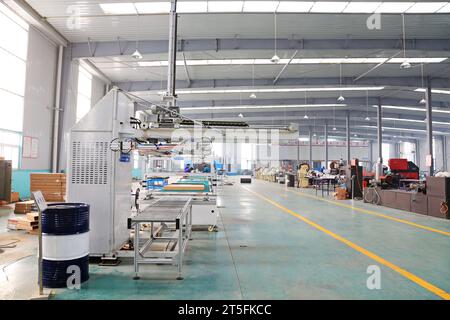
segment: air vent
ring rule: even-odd
[[[108,142],[80,142],[74,141],[72,144],[72,160],[71,168],[72,170],[71,183],[74,184],[103,185],[108,183],[108,161],[107,157],[108,153]]]

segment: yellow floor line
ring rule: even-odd
[[[338,206],[350,209],[364,213],[380,217],[401,223],[406,224],[411,226],[429,231],[447,236],[450,236],[450,232],[448,232],[423,225],[409,221],[397,218],[387,215],[383,214],[373,211],[353,206],[344,203],[340,203],[330,200],[325,199],[311,195],[296,191],[291,190],[287,190],[288,191],[300,195],[300,196],[317,200],[322,201]]]
[[[392,263],[364,248],[338,235],[305,217],[304,217],[268,198],[254,191],[242,186],[247,191],[266,201],[285,212],[301,220],[311,226],[319,230],[341,242],[370,258],[402,275],[403,276],[427,290],[446,300],[450,300],[450,294],[443,290],[426,281],[404,269]]]

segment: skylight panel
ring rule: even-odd
[[[163,14],[168,13],[170,12],[171,6],[170,2],[138,2],[140,3],[135,3],[135,6],[139,14]]]
[[[180,13],[206,13],[208,10],[208,5],[207,1],[178,1],[177,4],[177,12]]]
[[[414,2],[383,2],[378,8],[376,11],[378,13],[403,13],[405,12],[415,4]]]
[[[406,11],[406,13],[433,13],[444,7],[447,3],[448,2],[416,2],[413,6]]]
[[[282,13],[308,13],[314,4],[314,2],[312,1],[308,1],[302,2],[304,1],[280,1],[280,3],[278,7],[277,12]]]
[[[118,15],[137,14],[136,6],[132,3],[100,3],[99,5],[104,12],[105,14]]]
[[[381,4],[381,2],[350,2],[347,7],[342,11],[345,13],[373,13]]]
[[[208,12],[217,12],[221,13],[232,12],[242,12],[244,2],[242,1],[208,1]]]
[[[245,1],[244,4],[243,8],[243,12],[275,12],[278,6],[279,2],[280,1]]]
[[[310,12],[317,13],[339,13],[343,11],[345,9],[349,2],[341,2],[321,1],[317,1],[319,2],[315,2],[314,6],[311,8]]]

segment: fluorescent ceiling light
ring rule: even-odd
[[[448,4],[444,6],[444,7],[437,11],[437,13],[450,13],[450,3],[448,3]]]
[[[204,13],[208,12],[208,2],[204,1],[177,1],[177,12],[180,13]]]
[[[391,109],[402,110],[413,111],[422,112],[426,112],[426,109],[414,107],[399,106],[383,105],[382,104],[382,108]],[[433,114],[434,113],[437,113],[450,114],[450,110],[432,109]],[[377,108],[379,106],[373,105],[373,107]]]
[[[448,59],[448,58],[403,58],[393,58],[389,60],[388,63],[394,63],[396,64],[406,62],[419,64],[420,63],[440,63]]]
[[[310,12],[317,13],[338,13],[343,11],[348,4],[348,2],[341,2],[321,1],[317,1],[311,9]]]
[[[431,91],[432,93],[441,94],[445,94],[450,95],[450,91],[448,90],[432,89]],[[414,90],[417,92],[426,92],[426,89],[422,88],[418,88]]]
[[[388,58],[307,58],[305,59],[294,59],[289,63],[293,65],[298,64],[365,64],[394,63],[401,63],[406,60],[404,58],[395,58],[388,61]],[[211,66],[216,65],[273,65],[274,63],[269,59],[213,59],[205,60],[198,59],[194,60],[186,60],[186,65],[199,66],[207,65]],[[408,58],[406,59],[409,63],[441,63],[449,58]],[[167,66],[167,61],[143,61],[139,63],[142,67],[158,66]],[[285,64],[289,62],[289,59],[280,59],[278,64]],[[184,61],[177,61],[177,65],[184,65]]]
[[[327,92],[350,91],[374,91],[383,90],[384,87],[327,87],[320,87],[316,88],[310,87],[312,88],[267,88],[231,89],[210,89],[188,90],[177,90],[177,94],[181,95],[186,94],[219,94],[242,93],[282,93],[305,92]],[[160,91],[159,94],[164,92]]]
[[[242,12],[242,10],[244,2],[242,1],[209,1],[208,4],[208,11],[211,12]]]
[[[245,1],[244,4],[243,8],[243,12],[275,12],[279,3],[279,1]]]
[[[280,1],[277,11],[277,12],[282,13],[302,13],[309,12],[312,7],[315,3],[312,1],[304,1],[306,2],[300,1]]]
[[[135,6],[139,14],[158,14],[169,13],[171,8],[171,3],[169,2],[138,2],[140,3],[135,3]]]
[[[425,119],[423,120],[407,119],[389,118],[383,118],[384,121],[407,122],[420,123],[424,124],[425,123]],[[447,122],[433,121],[433,124],[448,125],[450,125],[450,122]]]
[[[433,13],[444,7],[447,3],[448,2],[416,2],[413,6],[406,11],[406,13]]]
[[[378,13],[401,13],[405,12],[414,5],[414,2],[383,2],[378,8],[376,11]]]
[[[318,13],[357,13],[366,14],[375,12],[384,13],[404,13],[409,14],[432,13],[450,13],[450,2],[386,2],[359,1],[355,2],[345,1],[271,1],[180,1],[177,5],[177,11],[180,13],[231,13],[248,12],[267,13],[271,12],[286,13],[305,13],[309,12]],[[103,3],[99,4],[105,14],[114,15],[155,14],[166,14],[170,12],[171,5],[170,1],[158,1],[156,2],[141,2]]]
[[[135,7],[133,3],[100,3],[99,5],[106,15],[107,14],[123,15],[130,14],[137,14],[136,8]]]
[[[180,111],[190,111],[211,110],[225,110],[248,109],[268,109],[291,108],[312,108],[335,107],[345,107],[348,105],[338,104],[316,104],[314,105],[258,105],[253,105],[231,106],[219,106],[197,107],[182,107]]]
[[[381,2],[350,2],[346,8],[344,9],[343,13],[373,13],[380,6]]]

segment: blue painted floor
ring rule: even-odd
[[[441,234],[336,205],[301,195],[315,195],[313,190],[287,188],[282,185],[256,180],[250,185],[223,186],[221,201],[226,208],[221,208],[221,219],[218,233],[194,232],[185,257],[184,281],[176,281],[175,268],[164,266],[142,266],[141,281],[133,281],[133,267],[131,259],[116,267],[102,267],[91,265],[91,279],[79,290],[58,290],[54,299],[290,299],[442,299],[436,293],[412,281],[403,275],[361,253],[259,197],[254,192],[308,219],[326,229],[375,254],[446,292],[450,292],[450,236]],[[355,201],[355,206],[444,231],[450,232],[450,221],[422,216]],[[381,271],[381,289],[371,290],[367,288],[367,267],[377,265]],[[352,201],[339,201],[346,204],[352,205]]]

